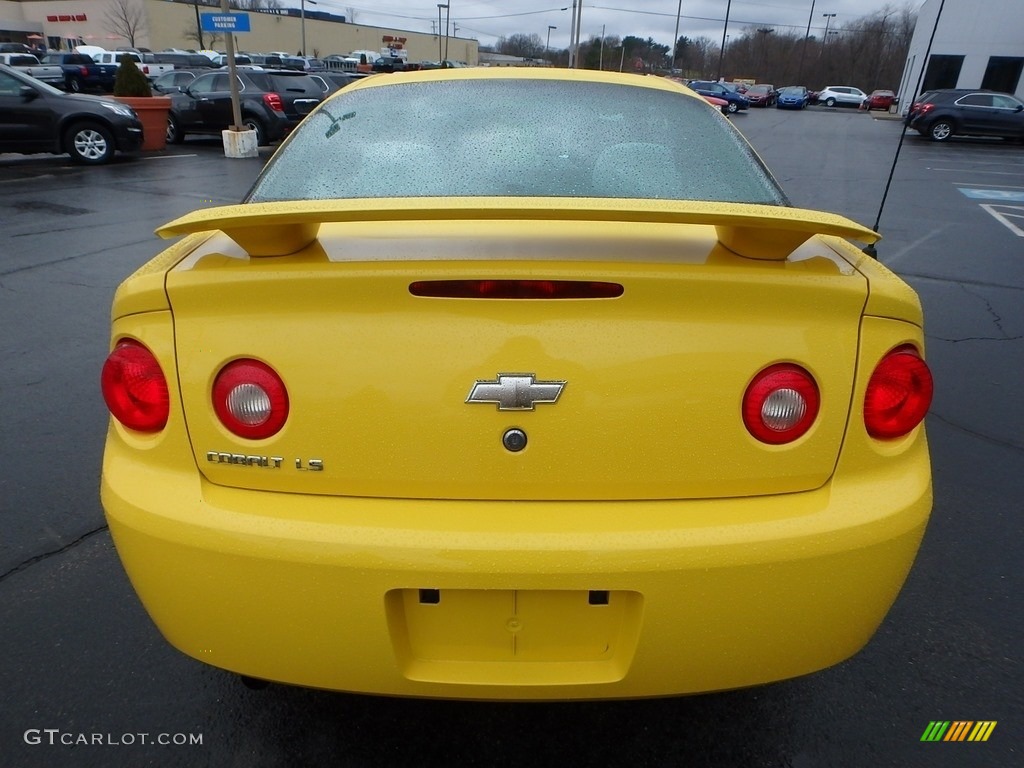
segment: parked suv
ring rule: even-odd
[[[710,81],[691,81],[687,86],[703,96],[717,97],[726,101],[727,105],[724,109],[729,113],[735,113],[740,110],[749,109],[750,103],[746,96],[720,82]]]
[[[1024,140],[1024,103],[1009,94],[984,90],[945,89],[927,92],[921,95],[909,109],[905,124],[934,141],[945,141],[956,135],[992,136]]]
[[[242,120],[246,127],[256,131],[257,143],[262,146],[282,138],[319,104],[323,97],[322,87],[306,73],[287,70],[239,70],[237,74]],[[188,133],[213,134],[218,135],[234,123],[231,99],[229,73],[225,71],[215,71],[198,76],[179,93],[169,93],[172,103],[168,119],[167,138],[168,143],[180,143]]]
[[[841,106],[853,106],[859,108],[867,98],[867,94],[858,88],[849,86],[832,86],[830,85],[818,93],[817,102],[828,107]]]
[[[48,153],[68,153],[76,163],[99,164],[110,161],[118,150],[122,152],[137,152],[141,147],[143,136],[142,126],[135,112],[127,106],[107,98],[81,94],[66,93],[0,63],[0,151],[25,154]]]

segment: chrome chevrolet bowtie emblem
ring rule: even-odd
[[[496,403],[499,410],[533,410],[537,403],[553,403],[557,401],[566,383],[565,381],[536,381],[535,374],[499,374],[496,381],[478,380],[473,386],[466,400],[467,403]]]

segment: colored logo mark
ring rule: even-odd
[[[987,741],[997,724],[997,721],[931,721],[920,739],[922,742],[953,741],[957,742],[970,741]]]

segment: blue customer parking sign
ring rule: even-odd
[[[248,13],[201,13],[201,27],[204,32],[250,32],[250,22]]]

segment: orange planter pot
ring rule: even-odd
[[[171,105],[171,99],[167,97],[113,97],[118,101],[132,107],[138,114],[143,126],[143,139],[142,151],[163,150],[166,146],[166,133],[168,116]]]

